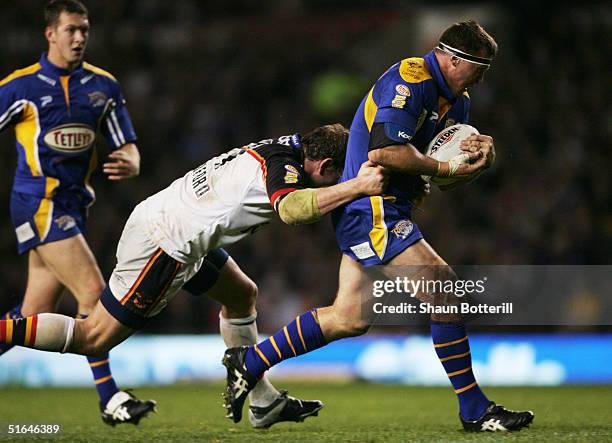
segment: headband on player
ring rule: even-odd
[[[442,42],[439,42],[437,48],[443,51],[451,54],[455,56],[460,59],[473,63],[485,66],[490,67],[492,59],[490,58],[481,57],[472,55],[450,46]]]

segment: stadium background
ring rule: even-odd
[[[91,212],[88,239],[105,275],[112,271],[116,241],[133,206],[211,156],[243,144],[271,136],[307,131],[318,125],[338,121],[349,127],[355,108],[372,83],[389,66],[403,57],[424,54],[433,46],[441,30],[454,21],[472,17],[481,21],[500,43],[500,52],[484,84],[473,89],[471,121],[480,131],[495,136],[498,159],[493,169],[464,191],[444,194],[436,191],[415,218],[433,246],[450,264],[554,264],[575,265],[610,264],[612,230],[610,165],[612,161],[609,69],[612,8],[604,4],[573,3],[553,9],[531,2],[450,5],[443,2],[353,1],[257,1],[209,2],[190,0],[118,0],[110,2],[88,1],[92,30],[86,60],[113,73],[121,82],[138,136],[143,159],[140,177],[118,184],[108,182],[99,171],[94,181],[98,199]],[[270,333],[303,310],[332,302],[336,286],[339,257],[329,219],[316,225],[289,229],[278,221],[229,251],[260,288],[258,307],[260,333]],[[537,366],[543,358],[560,358],[562,346],[575,342],[572,371],[579,360],[602,371],[586,382],[612,382],[609,328],[593,327],[574,335],[548,328],[545,348],[536,346],[542,336],[504,335],[511,354],[518,349]],[[22,0],[3,4],[0,25],[4,45],[0,46],[0,76],[35,62],[47,45],[42,34],[41,1]],[[0,167],[0,307],[3,313],[17,302],[25,286],[26,259],[15,254],[14,235],[8,214],[8,201],[16,157],[12,134],[9,129],[0,135],[3,157]],[[176,342],[146,341],[149,334],[194,334],[215,334],[219,307],[204,297],[195,298],[186,294],[176,298],[129,349],[115,351],[136,358],[135,349],[145,358],[144,344],[179,348]],[[561,317],[579,312],[584,324],[611,324],[610,292],[582,288],[563,303]],[[366,344],[386,346],[384,356],[425,346],[425,337],[414,336],[415,343],[386,335],[383,343],[371,335]],[[180,341],[203,349],[201,358],[218,367],[219,342],[195,341]],[[27,374],[5,367],[0,380],[28,382]],[[338,343],[328,355],[338,355],[366,342]],[[473,342],[486,357],[492,349],[487,335]],[[24,368],[15,351],[2,358]],[[31,384],[56,383],[56,379],[33,378]],[[60,309],[74,313],[74,305],[67,299]],[[581,382],[574,378],[554,378],[554,367],[548,380]],[[395,335],[402,330],[386,328],[374,332]],[[402,380],[401,376],[385,374],[374,379]],[[115,358],[116,365],[133,368],[126,360]],[[312,367],[331,369],[317,360]],[[437,383],[416,377],[412,382]],[[133,378],[134,384],[153,380]],[[85,367],[82,384],[88,384]]]

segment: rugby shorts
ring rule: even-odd
[[[16,192],[12,192],[10,202],[10,213],[17,240],[17,253],[22,254],[40,245],[69,238],[85,232],[85,225],[87,214],[87,206],[77,204],[76,199],[57,196],[50,198],[43,198],[33,195]]]
[[[363,198],[339,209],[333,215],[336,238],[341,252],[367,267],[385,264],[423,237],[417,224],[411,220],[410,205],[400,205],[390,199],[379,196]]]
[[[117,264],[102,295],[100,300],[108,312],[121,323],[133,329],[141,329],[148,319],[159,313],[177,293],[182,287],[194,294],[204,293],[214,285],[221,269],[230,256],[222,249],[212,250],[203,258],[193,263],[181,263],[164,252],[160,247],[153,243],[145,233],[143,215],[136,209],[128,219],[117,248]]]

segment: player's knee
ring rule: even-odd
[[[236,313],[243,314],[246,316],[250,315],[255,308],[258,292],[258,286],[249,278],[245,278],[241,283],[239,290],[232,294],[231,307]]]
[[[106,285],[104,281],[96,278],[88,282],[87,286],[85,291],[88,299],[94,300],[94,305],[96,301],[97,302],[100,296]]]
[[[104,281],[96,279],[90,281],[85,283],[81,289],[77,298],[79,307],[79,314],[88,314],[92,311],[99,299],[105,287]]]
[[[77,320],[73,339],[73,344],[71,347],[71,351],[79,354],[90,356],[100,356],[109,352],[112,347],[110,343],[106,340],[103,327],[89,319],[84,320]]]
[[[22,305],[21,310],[21,315],[24,317],[30,316],[42,313],[52,313],[56,311],[56,304],[55,300],[49,299],[36,299],[32,301],[29,300]]]
[[[346,335],[351,337],[363,335],[363,334],[367,333],[371,326],[366,322],[360,319],[355,321],[345,324],[345,331]]]
[[[354,309],[344,310],[335,309],[335,320],[334,322],[337,335],[344,337],[350,337],[362,335],[366,333],[369,330],[370,326],[369,322],[362,318],[359,311]]]
[[[258,294],[258,287],[255,282],[248,278],[247,278],[244,285],[243,302],[246,306],[247,304],[250,308],[255,306]]]

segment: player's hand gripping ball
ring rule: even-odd
[[[451,162],[451,168],[469,162],[469,154],[465,151],[461,149],[461,142],[467,139],[473,134],[479,134],[478,130],[472,126],[465,124],[458,124],[448,127],[443,130],[434,137],[427,148],[426,155],[427,155],[441,162]],[[465,181],[475,177],[458,176],[440,177],[421,176],[424,181],[441,186],[449,185],[459,181]]]

